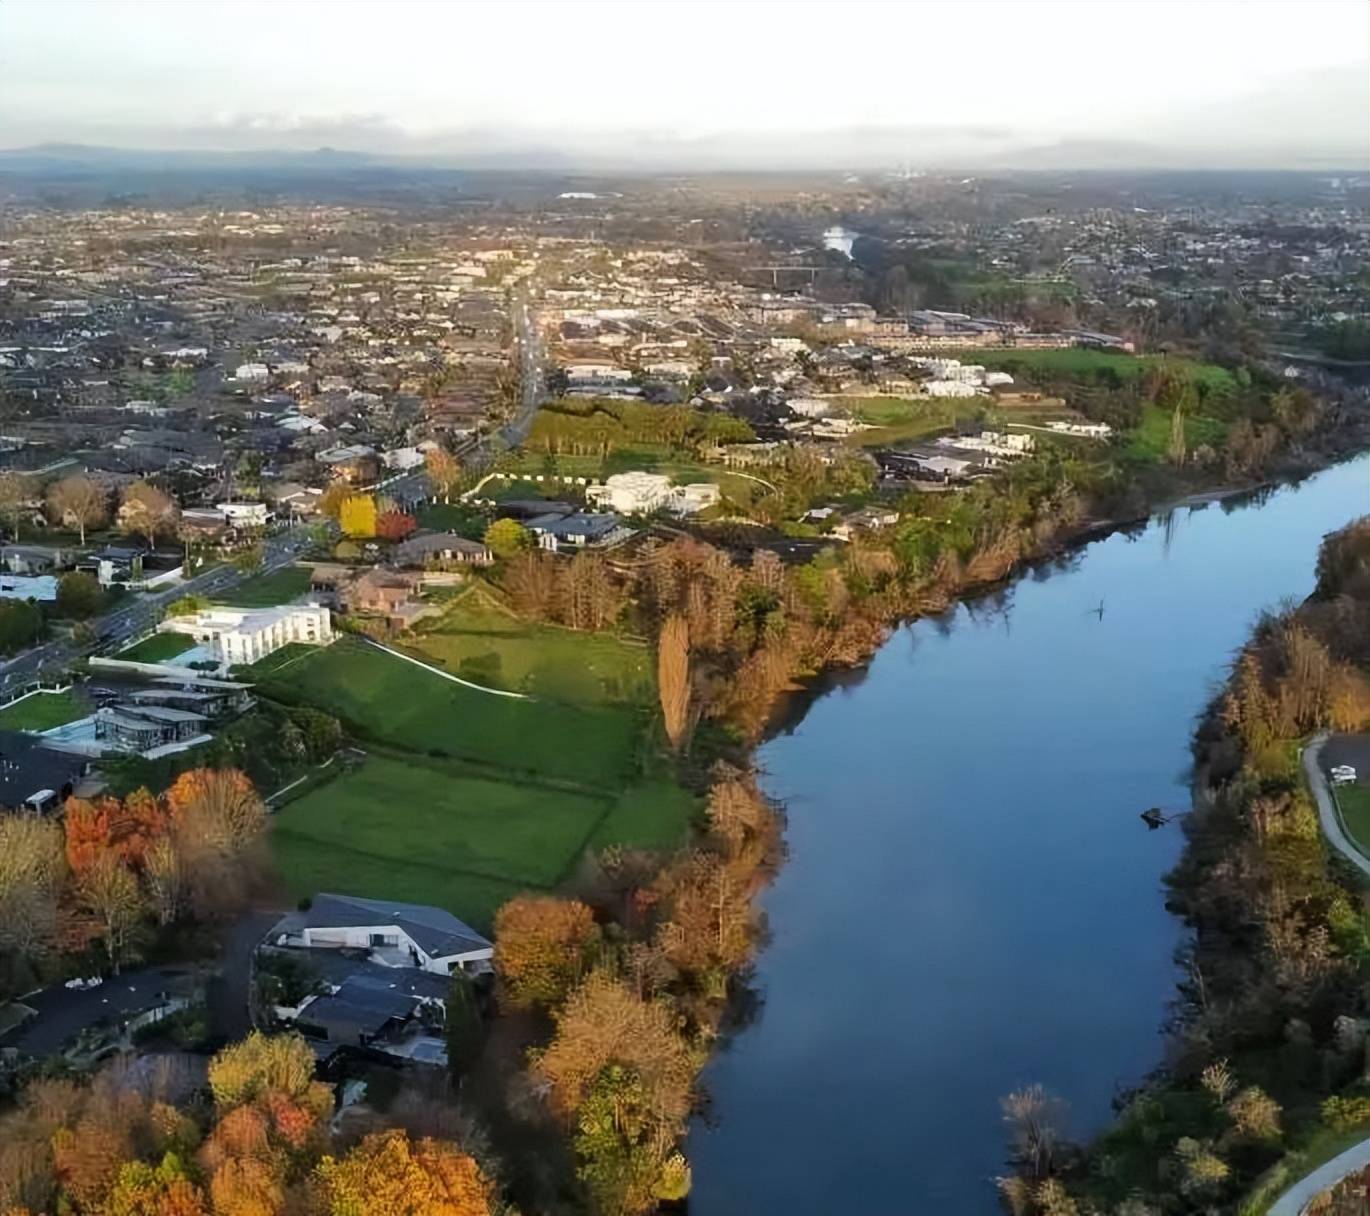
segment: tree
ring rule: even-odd
[[[259,837],[266,827],[265,807],[250,779],[239,770],[198,768],[183,773],[165,793],[166,804],[178,834],[197,843],[207,844],[219,852],[230,854],[239,852]]]
[[[335,520],[339,519],[343,504],[355,493],[346,482],[338,481],[333,483],[324,491],[319,500],[319,510],[326,516]]]
[[[180,509],[169,496],[145,481],[137,481],[128,486],[124,493],[118,516],[119,527],[125,532],[145,538],[149,549],[154,548],[158,536],[175,534]]]
[[[328,1212],[333,1216],[491,1216],[494,1189],[474,1159],[448,1143],[427,1138],[414,1143],[403,1131],[393,1130],[368,1136],[340,1160],[325,1156],[316,1173]]]
[[[677,613],[671,613],[663,622],[658,642],[658,674],[659,694],[666,733],[672,747],[678,751],[684,744],[689,728],[691,692],[689,629],[684,617]]]
[[[85,543],[87,529],[105,523],[108,517],[108,495],[104,487],[89,477],[77,474],[63,479],[50,486],[47,495],[47,506],[49,517],[58,524],[78,531],[81,545]]]
[[[342,728],[338,719],[322,711],[308,707],[298,707],[287,710],[291,722],[301,730],[307,755],[314,762],[321,762],[334,754],[342,742]]]
[[[1181,465],[1186,461],[1187,447],[1185,424],[1185,415],[1183,406],[1177,406],[1173,412],[1169,439],[1167,449],[1167,457],[1172,464]]]
[[[34,602],[8,599],[0,602],[0,652],[10,654],[28,647],[40,638],[44,632],[45,624],[41,609]]]
[[[265,556],[263,546],[259,543],[253,543],[236,553],[233,558],[233,565],[242,573],[250,576],[261,570]]]
[[[479,1057],[484,1041],[484,1026],[473,982],[466,974],[458,971],[453,974],[446,1005],[446,1038],[448,1067],[453,1076],[458,1078],[469,1070]]]
[[[20,538],[20,525],[30,509],[30,500],[32,496],[32,488],[29,479],[21,474],[6,471],[0,474],[0,519],[12,532],[16,543]]]
[[[331,1092],[327,1086],[314,1080],[316,1061],[312,1050],[302,1036],[297,1034],[267,1035],[254,1031],[245,1038],[220,1050],[209,1063],[208,1081],[216,1106],[221,1113],[241,1105],[254,1103],[274,1093],[298,1100],[311,1109],[326,1112],[332,1109]]]
[[[640,1078],[631,1070],[615,1064],[602,1069],[579,1112],[574,1143],[580,1163],[577,1173],[589,1190],[595,1210],[603,1216],[632,1216],[655,1208],[659,1198],[683,1199],[688,1191],[688,1166],[654,1135]],[[684,1170],[683,1185],[675,1176]]]
[[[396,510],[386,512],[377,517],[375,527],[378,538],[394,542],[402,541],[417,529],[417,521],[414,516]]]
[[[57,901],[66,870],[61,829],[51,821],[24,813],[0,815],[0,950],[11,952],[26,960],[43,957],[55,949],[57,934]]]
[[[112,853],[102,853],[80,878],[75,893],[78,906],[91,917],[104,944],[112,970],[117,974],[123,961],[133,952],[136,935],[147,909],[135,875]]]
[[[128,1162],[121,1166],[104,1210],[108,1216],[210,1216],[201,1189],[188,1177],[182,1164],[175,1154],[167,1153],[158,1165],[153,1166],[140,1161]]]
[[[448,502],[453,494],[460,491],[464,475],[462,467],[456,457],[441,448],[433,448],[427,454],[425,460],[425,471],[435,496],[441,496],[444,502]]]
[[[180,597],[168,603],[164,610],[164,615],[169,618],[194,615],[209,607],[209,600],[205,597],[191,594]]]
[[[371,495],[353,493],[343,500],[339,509],[339,526],[345,536],[355,539],[369,539],[376,536],[377,512],[375,499]]]
[[[87,572],[74,571],[63,575],[58,582],[56,608],[59,614],[65,617],[81,620],[97,614],[104,605],[104,592],[96,578]]]
[[[591,908],[579,901],[546,896],[521,896],[504,903],[495,918],[495,968],[500,984],[501,1001],[515,1008],[559,1006],[591,964],[600,936]]]
[[[528,530],[515,520],[506,518],[493,521],[484,533],[484,542],[495,556],[503,559],[512,558],[517,554],[532,547],[532,538]]]

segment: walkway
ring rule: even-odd
[[[1320,763],[1321,753],[1329,738],[1328,732],[1319,732],[1303,751],[1303,765],[1307,782],[1316,802],[1321,828],[1327,840],[1342,856],[1370,879],[1370,860],[1358,849],[1345,832],[1332,794]]]
[[[524,700],[533,700],[528,695],[512,691],[489,688],[460,678],[443,670],[367,637],[361,636],[362,641],[390,655],[400,658],[443,678],[479,692],[501,697]]]
[[[1312,1199],[1356,1171],[1370,1166],[1370,1138],[1347,1150],[1293,1185],[1269,1208],[1267,1216],[1300,1216]]]

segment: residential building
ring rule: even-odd
[[[289,643],[325,645],[333,640],[329,608],[314,604],[256,609],[243,609],[220,605],[212,606],[191,615],[167,618],[159,626],[159,631],[185,633],[212,651],[222,664],[251,664]]]
[[[669,476],[641,471],[632,471],[610,475],[603,485],[590,486],[586,491],[586,502],[593,507],[604,508],[624,514],[646,514],[665,506],[671,494],[671,482]]]
[[[253,527],[265,527],[269,520],[269,509],[264,502],[223,502],[217,505],[230,525],[236,528]]]
[[[424,566],[441,563],[462,564],[483,566],[491,564],[493,557],[489,548],[480,542],[470,540],[452,532],[431,532],[417,534],[395,545],[391,551],[391,561],[398,566]]]

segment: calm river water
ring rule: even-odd
[[[1150,833],[1137,817],[1146,806],[1186,807],[1191,727],[1260,608],[1310,592],[1318,538],[1370,509],[1370,458],[1360,458],[1250,504],[1183,509],[1131,536],[1119,534],[1091,544],[1061,564],[1029,573],[997,597],[897,630],[864,673],[820,694],[797,724],[761,749],[768,791],[788,801],[790,859],[765,901],[774,939],[757,964],[764,1008],[708,1068],[712,1122],[693,1131],[691,1216],[894,1216],[998,1212],[992,1180],[1005,1156],[999,1096],[1037,1080],[1069,1101],[1072,1133],[1085,1135],[1106,1121],[1117,1084],[1135,1082],[1158,1063],[1181,926],[1164,910],[1161,880],[1182,845],[1178,824]]]

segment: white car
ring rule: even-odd
[[[1348,765],[1339,765],[1330,768],[1330,776],[1333,785],[1343,785],[1355,783],[1358,778],[1357,770],[1353,767]]]

